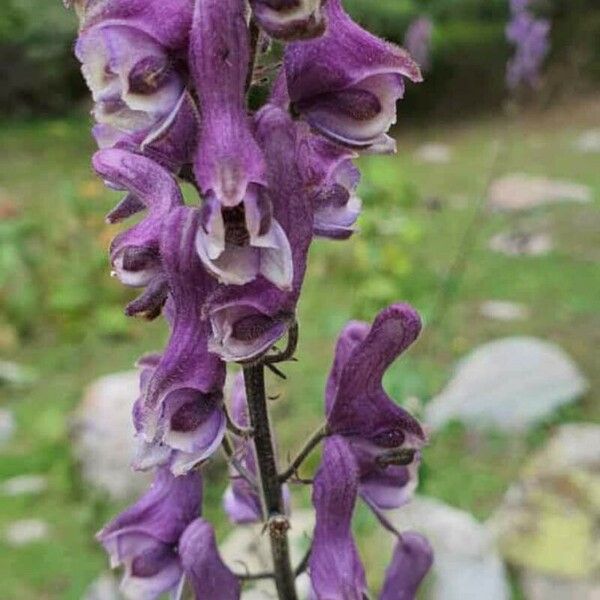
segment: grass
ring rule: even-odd
[[[476,226],[463,273],[447,278],[494,163],[497,174],[519,171],[569,179],[592,186],[596,199],[600,194],[600,176],[596,156],[574,153],[571,144],[580,132],[598,122],[600,102],[589,101],[510,121],[499,117],[460,125],[400,130],[398,156],[362,159],[364,212],[360,234],[344,244],[316,241],[300,310],[301,338],[297,362],[286,367],[290,383],[270,382],[283,396],[273,407],[282,447],[292,449],[321,421],[322,392],[336,334],[349,317],[370,319],[384,304],[401,299],[416,305],[430,325],[415,348],[389,371],[385,386],[396,399],[418,407],[442,388],[456,359],[484,341],[513,334],[535,335],[554,341],[571,353],[593,384],[591,393],[522,437],[495,432],[480,435],[452,423],[434,437],[424,457],[421,491],[487,519],[531,450],[540,445],[558,423],[576,420],[600,421],[600,370],[594,362],[599,328],[597,309],[600,286],[596,273],[598,254],[593,242],[600,223],[597,205],[558,205],[515,217],[484,213]],[[0,124],[0,267],[0,356],[35,368],[37,382],[22,388],[0,388],[2,402],[15,412],[18,428],[14,442],[0,450],[0,480],[24,473],[45,473],[49,480],[49,491],[38,497],[2,498],[0,532],[13,520],[38,517],[50,523],[50,541],[13,550],[0,543],[0,570],[3,574],[3,599],[77,599],[106,563],[91,536],[117,508],[92,491],[79,478],[69,445],[69,416],[86,384],[97,376],[129,368],[137,356],[164,343],[164,326],[125,320],[121,312],[128,293],[106,274],[106,245],[115,231],[103,224],[103,216],[117,199],[95,180],[88,165],[92,147],[85,119],[77,115],[63,120]],[[487,241],[495,233],[517,225],[551,232],[557,249],[544,258],[508,258],[488,251]],[[504,323],[486,320],[478,314],[478,303],[491,298],[526,303],[532,316],[523,322]],[[370,515],[360,509],[356,524],[372,581],[378,581],[384,568]],[[452,144],[453,160],[447,165],[423,165],[413,157],[418,144],[431,140]],[[223,464],[211,468],[207,514],[217,521],[220,536],[227,532],[217,503],[223,484]],[[443,314],[436,314],[442,288],[449,293]],[[315,455],[305,470],[318,464]]]

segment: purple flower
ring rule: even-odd
[[[309,564],[309,571],[314,595],[317,600],[362,600],[367,590],[365,574],[352,534],[351,526],[353,513],[356,502],[359,474],[354,455],[347,441],[342,436],[335,436],[326,440],[323,451],[322,463],[315,477],[313,485],[313,502],[316,512],[316,521]]]
[[[522,0],[512,0],[511,5],[511,19],[506,28],[506,36],[509,42],[516,47],[515,54],[508,64],[506,77],[509,88],[514,89],[522,85],[533,87],[539,86],[541,68],[550,48],[549,37],[551,26],[549,20],[537,18],[528,10],[529,2]]]
[[[361,212],[361,200],[356,194],[356,189],[360,180],[360,173],[351,160],[357,157],[356,153],[311,132],[309,127],[303,123],[298,123],[298,165],[306,188],[312,199],[314,215],[314,235],[335,239],[346,239],[354,233],[354,225]]]
[[[185,529],[199,514],[202,498],[202,481],[199,473],[191,473],[183,477],[174,477],[165,469],[159,469],[151,487],[139,501],[118,516],[98,533],[97,538],[103,545],[110,557],[112,567],[123,566],[125,573],[121,586],[125,597],[137,600],[154,600],[166,592],[176,589],[180,582],[183,572],[177,553],[179,538]]]
[[[230,471],[231,482],[226,491],[223,498],[224,508],[230,520],[237,524],[244,524],[260,522],[263,518],[263,510],[261,500],[257,488],[250,483],[246,478],[241,477],[235,466],[231,464]],[[247,428],[250,424],[249,420],[246,395],[243,374],[239,373],[234,380],[231,397],[231,416],[237,426]],[[234,455],[238,462],[252,478],[258,481],[256,455],[253,445],[250,441],[236,438],[234,442]],[[282,489],[285,509],[289,512],[290,496],[289,489],[286,484]]]
[[[245,109],[245,89],[249,58],[249,36],[244,11],[244,4],[238,0],[205,0],[196,3],[190,57],[191,68],[202,110],[203,123],[195,163],[195,174],[204,198],[202,223],[198,230],[197,250],[206,267],[224,284],[244,285],[261,275],[283,290],[290,289],[293,273],[290,246],[280,223],[273,217],[269,190],[266,186],[266,166],[262,152],[252,134],[250,121]]]
[[[417,66],[404,50],[374,36],[361,28],[344,12],[340,0],[328,0],[325,11],[328,21],[327,31],[322,37],[305,42],[294,43],[287,46],[284,62],[292,110],[300,115],[316,130],[335,141],[357,149],[375,151],[393,151],[395,144],[386,134],[396,119],[396,101],[404,95],[404,77],[416,82],[421,81],[421,75]]]
[[[429,570],[433,562],[433,550],[425,538],[418,533],[410,532],[403,532],[397,541],[392,560],[387,570],[384,584],[379,600],[414,600],[419,586]]]
[[[183,204],[183,199],[177,183],[169,172],[148,158],[120,149],[108,149],[97,152],[93,159],[93,167],[111,188],[127,191],[127,195],[106,218],[111,223],[116,223],[147,208],[146,217],[136,225],[116,236],[110,246],[110,258],[114,273],[124,285],[146,289],[139,298],[128,305],[126,312],[130,315],[140,314],[150,318],[157,317],[167,297],[167,283],[162,267],[159,245],[162,226],[166,217],[174,208]]]
[[[197,518],[187,527],[180,540],[179,549],[182,566],[194,592],[194,597],[198,599],[231,600],[236,600],[240,598],[241,586],[237,578],[224,563],[218,551],[213,527],[201,518]]]
[[[168,315],[171,321],[171,335],[164,353],[147,380],[138,408],[135,421],[140,437],[144,440],[143,452],[136,463],[139,468],[151,466],[153,457],[164,457],[160,450],[165,445],[175,452],[170,458],[171,469],[176,474],[183,473],[210,456],[221,443],[226,427],[222,390],[225,378],[225,365],[218,357],[208,351],[209,323],[202,319],[201,310],[207,295],[216,285],[213,279],[205,272],[195,251],[194,240],[200,217],[198,210],[186,207],[178,207],[166,218],[161,239],[160,251],[170,291]]]
[[[185,140],[194,137],[195,120],[189,106],[190,98],[185,91],[187,77],[181,59],[187,45],[191,19],[191,3],[187,0],[117,0],[77,2],[81,23],[81,31],[74,51],[82,64],[82,71],[94,99],[94,115],[98,124],[94,133],[101,148],[121,144],[130,147],[143,147],[163,137],[175,122],[181,126],[180,116],[188,130],[182,137],[184,147]]]
[[[430,49],[431,51],[431,40],[433,32],[433,22],[427,17],[421,17],[414,20],[409,26],[405,35],[404,44],[407,50],[419,66],[422,71],[428,71],[431,66]]]
[[[312,237],[313,216],[310,198],[304,191],[302,179],[296,163],[296,129],[288,114],[278,107],[268,105],[257,115],[257,136],[269,166],[267,175],[269,188],[272,192],[273,214],[282,227],[291,245],[294,275],[291,292],[282,291],[261,277],[239,288],[224,287],[219,289],[210,297],[205,310],[211,321],[212,333],[210,348],[229,361],[246,361],[268,351],[279,338],[283,336],[293,319],[305,273],[308,251]]]
[[[362,322],[350,322],[342,332],[337,344],[334,363],[326,386],[326,401],[327,419],[330,432],[344,436],[348,441],[356,460],[360,473],[360,494],[376,510],[397,507],[406,502],[414,489],[421,448],[425,441],[425,434],[417,421],[389,398],[382,386],[382,378],[392,362],[414,342],[422,328],[418,314],[408,305],[396,304],[379,313],[371,327]]]
[[[290,40],[312,38],[320,35],[324,32],[326,25],[321,9],[322,0],[250,0],[254,16],[261,27],[272,37],[289,41]]]

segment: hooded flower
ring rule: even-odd
[[[140,500],[122,513],[100,531],[97,536],[109,555],[112,567],[123,566],[125,573],[121,586],[124,595],[133,600],[155,600],[165,593],[176,589],[183,574],[177,552],[180,537],[185,529],[199,514],[202,498],[202,481],[199,473],[191,473],[183,477],[173,477],[167,469],[159,469],[151,487]]]
[[[356,189],[360,180],[360,173],[351,160],[357,157],[355,152],[335,144],[324,138],[311,132],[307,124],[299,123],[298,128],[298,141],[297,158],[304,185],[312,200],[314,215],[314,235],[334,239],[346,239],[354,233],[354,225],[361,212],[361,200],[356,194]]]
[[[321,37],[311,41],[294,43],[287,46],[284,61],[292,110],[303,117],[313,128],[338,143],[362,150],[379,151],[394,151],[394,142],[385,134],[396,120],[396,101],[404,95],[404,77],[416,82],[421,81],[419,68],[405,51],[372,35],[358,26],[344,11],[340,0],[328,0],[325,9],[328,25],[326,33]]]
[[[230,465],[230,476],[231,482],[224,495],[223,504],[228,517],[233,523],[240,524],[256,523],[263,520],[263,510],[261,500],[256,487],[251,484],[248,480],[240,475],[235,465]],[[243,374],[239,373],[235,378],[231,396],[231,415],[237,427],[246,428],[250,426]],[[258,481],[257,466],[253,444],[249,441],[236,438],[234,442],[234,455],[240,465],[245,469],[246,473]],[[285,484],[282,488],[285,509],[288,513],[290,499],[289,488]]]
[[[306,268],[308,250],[312,239],[313,217],[310,198],[303,188],[303,184],[296,162],[296,131],[288,114],[283,110],[272,105],[266,105],[257,116],[257,137],[266,157],[269,168],[267,176],[271,193],[274,216],[281,225],[291,245],[293,265],[293,278],[291,292],[281,291],[262,276],[240,288],[224,287],[212,295],[206,306],[206,313],[210,317],[212,328],[211,349],[229,361],[244,361],[252,359],[269,350],[278,339],[282,337],[293,320]]]
[[[74,53],[82,64],[82,72],[91,91],[95,104],[93,113],[98,124],[93,132],[101,148],[119,144],[134,148],[143,147],[163,137],[176,122],[182,136],[178,141],[184,148],[194,136],[195,119],[190,107],[191,99],[185,92],[187,76],[181,60],[187,45],[192,13],[191,0],[81,0],[75,3],[82,25]]]
[[[208,322],[202,320],[201,307],[207,295],[214,287],[214,281],[204,270],[194,248],[194,239],[200,217],[196,209],[180,207],[170,213],[165,222],[160,249],[170,292],[168,316],[171,321],[171,335],[165,351],[148,380],[139,404],[136,423],[139,434],[144,442],[142,455],[138,459],[138,467],[149,466],[147,459],[156,456],[156,449],[166,445],[175,451],[171,461],[171,469],[176,474],[183,473],[210,456],[221,443],[226,426],[222,393],[225,377],[225,365],[217,356],[209,352],[207,346],[209,330]]]
[[[433,22],[427,17],[421,17],[414,20],[410,25],[405,35],[404,44],[407,50],[419,66],[422,71],[428,71],[431,66],[431,59],[430,55],[431,45],[431,40],[433,32]]]
[[[329,429],[332,434],[342,435],[348,440],[360,472],[360,494],[376,510],[397,507],[407,501],[415,486],[421,446],[426,442],[424,432],[417,421],[389,398],[382,386],[382,378],[392,362],[414,342],[422,328],[418,314],[408,305],[397,304],[389,307],[379,314],[371,327],[362,322],[351,322],[343,329],[337,344],[334,363],[326,386],[326,406]]]
[[[289,289],[292,281],[291,249],[280,223],[274,219],[265,177],[265,162],[261,151],[251,132],[251,123],[245,109],[245,91],[249,58],[249,36],[244,11],[244,4],[238,0],[197,0],[191,42],[190,63],[201,106],[203,122],[195,163],[196,178],[204,196],[203,215],[196,242],[199,255],[207,268],[223,283],[241,285],[252,281],[261,275],[283,290]]]
[[[427,540],[418,533],[404,531],[398,539],[391,562],[386,571],[385,581],[379,600],[414,600],[420,585],[433,563],[433,551]]]
[[[180,540],[179,551],[186,578],[190,583],[196,599],[233,600],[239,600],[241,592],[241,585],[237,578],[224,563],[218,551],[213,527],[201,518],[197,518],[187,527]]]
[[[359,473],[354,456],[347,441],[341,435],[328,438],[324,445],[322,463],[315,477],[313,485],[313,502],[316,512],[316,521],[309,564],[309,571],[315,600],[363,600],[367,588],[364,570],[352,534],[351,525],[354,508],[356,503]]]
[[[322,0],[251,0],[254,17],[262,28],[272,37],[288,41],[298,39],[304,39],[319,36],[325,31],[326,23],[321,8]]]
[[[119,149],[108,149],[97,152],[93,159],[93,167],[111,188],[126,191],[127,195],[107,217],[108,222],[115,223],[146,209],[146,215],[138,224],[116,236],[110,246],[110,259],[114,273],[124,285],[146,289],[137,300],[129,304],[126,310],[128,315],[142,314],[149,318],[157,317],[167,297],[167,284],[161,261],[159,243],[162,226],[166,217],[174,208],[183,204],[181,192],[173,176],[158,164],[143,156]]]

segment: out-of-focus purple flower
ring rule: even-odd
[[[202,481],[199,473],[191,473],[182,477],[173,477],[167,469],[158,469],[152,487],[140,500],[122,513],[100,531],[97,536],[109,555],[112,567],[123,566],[126,571],[121,586],[124,595],[133,600],[155,600],[164,593],[177,589],[183,574],[177,551],[180,536],[186,528],[199,514],[202,498]]]
[[[321,9],[322,0],[250,0],[254,16],[261,27],[272,37],[289,41],[299,39],[304,39],[319,36],[324,32],[326,25]]]
[[[179,207],[171,212],[165,221],[161,240],[160,251],[170,291],[169,310],[172,332],[165,351],[144,388],[136,417],[136,426],[145,444],[137,466],[149,467],[154,457],[163,455],[159,451],[164,445],[175,451],[170,460],[171,469],[176,474],[183,473],[212,454],[222,441],[226,426],[222,390],[225,378],[225,366],[218,356],[209,352],[207,346],[210,325],[201,318],[202,307],[207,295],[217,285],[205,271],[195,251],[194,240],[200,217],[198,210],[187,207]]]
[[[195,162],[196,177],[204,196],[203,215],[197,238],[197,250],[206,267],[225,284],[243,285],[261,275],[283,290],[290,289],[293,273],[290,246],[280,223],[273,216],[265,175],[266,167],[262,152],[251,132],[251,124],[245,108],[245,90],[249,58],[249,37],[243,3],[236,0],[205,0],[196,3],[190,55],[191,68],[202,110],[203,124]]]
[[[294,43],[287,46],[284,61],[292,110],[300,115],[315,129],[335,141],[357,149],[375,151],[394,151],[395,143],[385,134],[396,120],[396,101],[404,95],[404,77],[416,82],[421,81],[419,68],[404,50],[374,36],[361,28],[344,12],[340,0],[328,0],[325,11],[328,22],[327,32],[321,37],[311,41]]]
[[[269,165],[267,176],[272,198],[274,216],[281,225],[291,245],[294,273],[291,292],[282,291],[261,277],[239,288],[226,287],[216,290],[205,307],[212,324],[212,335],[210,348],[229,361],[244,361],[254,358],[267,351],[283,336],[294,318],[296,306],[305,274],[308,251],[312,237],[313,215],[310,197],[303,188],[303,182],[296,163],[296,129],[288,114],[283,110],[272,105],[266,105],[257,116],[257,137]]]
[[[81,28],[75,51],[95,103],[94,114],[97,124],[94,134],[101,148],[117,145],[136,148],[145,146],[164,137],[175,123],[187,127],[178,143],[186,147],[195,136],[195,117],[190,111],[190,98],[185,91],[187,75],[181,59],[187,46],[192,9],[190,0],[114,0],[96,1],[76,2],[81,24]]]
[[[258,489],[245,478],[240,475],[235,466],[231,464],[230,471],[231,482],[226,491],[223,498],[223,505],[230,520],[237,524],[244,524],[260,522],[264,518],[261,500],[258,493]],[[238,427],[246,428],[250,426],[243,374],[239,373],[235,378],[232,389],[230,405],[232,418]],[[258,481],[258,472],[254,447],[251,441],[235,438],[233,443],[236,462],[245,469],[246,473]],[[282,489],[285,511],[289,512],[290,496],[288,485],[284,485]]]
[[[419,586],[429,570],[433,562],[433,551],[427,540],[419,534],[414,532],[403,532],[397,542],[391,562],[387,569],[384,585],[379,600],[414,600]]]
[[[422,72],[427,71],[431,68],[431,59],[430,55],[431,47],[431,40],[433,32],[433,22],[427,17],[421,17],[414,20],[409,26],[406,32],[404,40],[404,46],[419,66]]]
[[[309,127],[303,123],[298,123],[298,165],[306,188],[312,199],[314,215],[314,231],[315,235],[333,239],[347,239],[354,231],[354,225],[361,212],[361,200],[356,194],[356,189],[360,180],[360,172],[351,162],[357,155],[352,151],[311,132]]]
[[[515,46],[515,54],[508,63],[506,76],[507,84],[511,90],[523,85],[534,88],[538,86],[540,81],[540,74],[543,63],[550,49],[549,35],[551,26],[549,20],[535,17],[529,10],[530,1],[525,0],[511,0],[511,19],[506,28],[506,36],[509,42]]]
[[[425,435],[418,421],[391,400],[383,389],[382,378],[392,362],[414,342],[420,332],[421,324],[418,314],[407,304],[395,304],[380,312],[372,326],[361,322],[350,322],[343,330],[338,340],[334,363],[327,383],[326,394],[327,419],[330,432],[344,436],[348,441],[356,459],[360,474],[360,494],[375,510],[393,508],[405,503],[414,489],[421,449],[425,441]]]
[[[94,170],[112,189],[125,190],[128,194],[106,218],[111,223],[116,223],[147,208],[146,216],[138,224],[116,236],[110,246],[110,258],[114,273],[124,285],[146,289],[141,296],[129,304],[125,312],[130,315],[143,315],[150,319],[159,315],[167,295],[167,283],[161,262],[159,244],[162,226],[166,217],[174,208],[183,204],[183,198],[176,182],[169,172],[148,158],[120,149],[108,149],[97,152],[93,159]]]
[[[353,453],[347,441],[341,435],[328,438],[324,445],[322,463],[315,477],[313,485],[313,502],[316,512],[316,521],[309,564],[309,571],[315,600],[363,600],[367,588],[364,570],[352,534],[351,525],[357,494],[359,473]]]
[[[186,578],[190,583],[196,599],[233,600],[239,600],[241,592],[241,586],[239,580],[224,563],[218,551],[213,527],[200,517],[188,525],[181,538],[179,546],[179,553]]]

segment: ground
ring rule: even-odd
[[[365,210],[360,233],[347,243],[319,241],[314,245],[299,316],[301,337],[297,363],[285,367],[289,382],[269,382],[282,396],[273,406],[282,448],[292,451],[322,418],[322,392],[336,334],[349,317],[369,319],[386,304],[400,299],[411,303],[422,312],[426,327],[420,342],[387,374],[386,385],[393,397],[417,410],[448,381],[454,361],[479,344],[505,335],[528,334],[554,341],[570,352],[592,383],[592,391],[581,401],[519,438],[495,432],[475,434],[454,423],[433,437],[424,457],[421,491],[468,510],[482,520],[489,516],[529,452],[545,440],[556,423],[581,420],[600,422],[600,373],[595,352],[600,329],[597,310],[600,282],[597,276],[599,215],[596,205],[559,204],[517,216],[493,214],[483,209],[481,201],[490,177],[515,171],[564,178],[592,186],[596,199],[600,194],[598,155],[576,153],[572,144],[580,133],[600,122],[600,101],[587,99],[539,113],[444,126],[405,126],[398,131],[398,156],[364,158],[362,193]],[[39,518],[50,523],[49,541],[12,550],[0,543],[3,599],[76,599],[107,562],[92,535],[117,508],[88,489],[80,480],[69,447],[69,417],[87,383],[102,374],[127,369],[141,352],[160,347],[165,334],[162,325],[125,320],[121,308],[128,295],[107,273],[105,249],[115,230],[103,223],[103,216],[118,198],[95,180],[88,165],[92,149],[86,118],[77,114],[70,119],[0,124],[0,357],[32,367],[38,376],[34,384],[0,388],[2,403],[15,412],[18,430],[12,443],[0,449],[0,480],[28,472],[48,475],[49,491],[38,497],[2,498],[0,531],[16,519]],[[551,233],[556,249],[544,257],[509,257],[489,251],[487,243],[494,233],[517,228]],[[375,543],[374,523],[366,511],[359,511],[356,525],[371,578],[378,581],[384,566]],[[531,309],[530,319],[505,323],[486,319],[478,313],[479,302],[492,299],[519,302]],[[228,531],[218,506],[223,483],[223,464],[217,463],[209,471],[207,514],[217,521],[221,537]],[[415,159],[415,148],[429,140],[451,145],[453,156],[449,164],[427,165]],[[315,456],[305,470],[308,475],[318,460]]]

